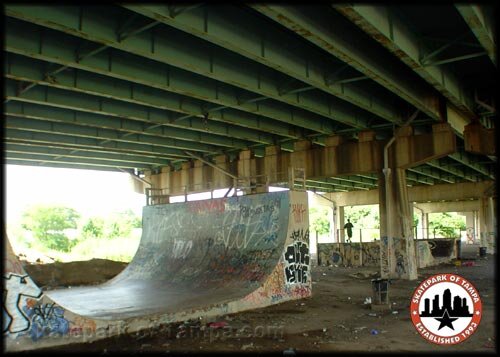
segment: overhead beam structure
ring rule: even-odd
[[[458,4],[458,3],[454,5],[472,31],[472,32],[479,42],[487,52],[488,56],[495,65],[497,65],[496,52],[496,44],[494,30],[492,21],[487,14],[485,14],[480,4],[470,4],[464,3]]]

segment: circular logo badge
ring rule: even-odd
[[[467,280],[457,274],[437,274],[426,279],[419,285],[413,294],[410,306],[410,312],[412,321],[419,334],[430,342],[441,345],[450,345],[462,342],[471,336],[477,329],[481,320],[482,310],[481,300],[477,289]]]

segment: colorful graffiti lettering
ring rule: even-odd
[[[309,250],[307,243],[299,241],[297,241],[293,244],[288,246],[284,254],[284,258],[286,262],[285,270],[286,282],[290,284],[299,283],[306,283],[310,280],[308,279],[309,271],[309,263],[310,259]]]
[[[49,336],[58,335],[63,336],[69,332],[69,321],[64,318],[64,309],[54,303],[49,304],[35,305],[33,308],[28,305],[24,306],[23,309],[27,315],[31,320],[31,326],[29,332],[29,334],[33,341],[36,341],[45,336]]]
[[[207,200],[188,202],[188,211],[197,214],[201,214],[215,211],[216,212],[223,213],[225,209],[225,199],[216,199],[214,200]]]
[[[17,333],[28,330],[30,327],[30,321],[29,317],[26,313],[20,306],[23,299],[27,297],[37,298],[41,297],[42,292],[32,279],[27,275],[21,275],[9,273],[4,278],[5,285],[3,309],[4,324],[3,328],[3,332]]]
[[[292,204],[292,212],[294,219],[295,223],[300,223],[304,222],[305,215],[306,213],[306,209],[304,205],[299,203],[300,204]]]

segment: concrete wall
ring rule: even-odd
[[[380,241],[375,242],[359,243],[318,243],[318,265],[326,266],[330,265],[351,266],[365,266],[380,269]],[[449,262],[456,258],[457,255],[455,239],[433,239],[431,240],[415,240],[415,246],[418,268],[422,268]]]

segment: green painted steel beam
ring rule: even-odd
[[[127,168],[150,169],[158,165],[150,165],[139,163],[122,161],[118,162],[113,160],[98,159],[82,158],[67,158],[65,157],[57,159],[50,155],[36,155],[36,158],[33,154],[15,153],[6,153],[6,159],[13,160],[21,160],[45,162],[51,162],[66,163],[83,165],[86,164],[94,166],[99,166],[114,167]]]
[[[463,151],[461,151],[448,155],[452,159],[476,171],[485,176],[489,179],[495,180],[496,178],[494,172],[491,168],[481,164],[477,163],[478,158],[473,155],[467,153]]]
[[[134,170],[129,168],[122,168],[102,166],[98,166],[86,164],[76,164],[68,163],[52,162],[44,163],[44,167],[60,168],[79,169],[87,170],[104,171],[121,172],[125,171],[133,175]],[[5,164],[14,165],[18,165],[38,167],[41,166],[39,161],[35,160],[21,160],[9,159],[5,158]]]
[[[232,127],[220,127],[220,123],[203,123],[202,119],[189,128],[171,126],[172,113],[133,104],[117,102],[110,99],[105,99],[78,93],[68,92],[55,88],[39,86],[20,96],[16,95],[16,83],[8,79],[5,84],[5,97],[15,101],[18,105],[11,102],[5,105],[11,114],[32,113],[35,118],[38,113],[42,113],[42,119],[52,115],[52,120],[58,118],[76,123],[86,120],[85,124],[95,126],[106,125],[125,131],[134,130],[145,134],[165,136],[165,135],[182,140],[192,140],[213,145],[244,148],[253,143],[247,140],[233,139],[231,135],[239,136],[238,131]],[[195,127],[197,130],[187,130]],[[19,103],[26,103],[21,107]]]
[[[329,85],[325,84],[325,79],[330,72],[330,68],[336,64],[330,60],[324,65],[310,55],[306,56],[301,55],[297,49],[293,51],[285,49],[282,44],[295,40],[269,28],[269,24],[257,16],[250,17],[248,13],[244,13],[242,9],[225,7],[214,7],[206,6],[172,17],[168,8],[162,5],[122,4],[125,8],[183,31],[215,44],[294,78],[309,85],[308,89],[319,89],[374,114],[391,122],[402,123],[402,115],[395,110],[392,98],[384,97],[382,93],[368,92],[355,85],[344,83]],[[286,92],[292,94],[300,91]]]
[[[350,182],[363,185],[375,187],[377,186],[377,181],[375,180],[363,178],[355,175],[350,175],[346,176],[338,176],[330,177],[333,179]]]
[[[168,156],[180,159],[188,157],[183,150],[164,147],[151,144],[116,141],[109,142],[105,142],[101,139],[98,139],[53,133],[36,132],[19,129],[6,128],[4,131],[4,140],[12,142],[39,144],[47,146],[55,144],[81,150],[98,150],[108,152],[140,154],[156,157]]]
[[[434,179],[442,181],[448,183],[456,183],[457,181],[456,177],[454,176],[446,175],[446,176],[440,171],[428,166],[422,165],[419,166],[407,169],[409,171],[413,172],[430,177]]]
[[[58,65],[64,64],[71,67],[115,78],[177,94],[194,98],[208,102],[207,111],[220,106],[228,107],[256,115],[265,119],[270,118],[280,122],[325,134],[333,133],[336,126],[334,122],[318,115],[297,109],[291,108],[281,103],[273,102],[259,102],[243,101],[242,96],[249,97],[250,93],[232,88],[199,76],[194,76],[177,68],[143,58],[126,53],[115,51],[110,51],[76,62],[74,55],[79,46],[79,40],[55,31],[43,30],[37,26],[6,17],[5,47],[5,51],[41,60]],[[332,115],[336,115],[336,109],[330,104],[329,109]]]
[[[427,176],[422,175],[419,173],[411,172],[407,170],[406,171],[406,175],[407,183],[410,182],[415,182],[421,184],[429,185],[433,185],[435,184],[435,180],[434,179]]]
[[[322,178],[320,179],[307,179],[308,182],[315,183],[319,183],[335,185],[337,187],[343,187],[349,189],[355,189],[366,190],[372,188],[372,185],[360,184],[350,181],[341,180],[336,178]]]
[[[316,8],[304,6],[290,6],[275,4],[256,3],[249,5],[254,9],[339,59],[417,108],[430,117],[437,120],[440,118],[438,92],[434,93],[429,86],[416,80],[410,70],[400,63],[392,56],[357,31],[353,31],[352,25],[342,18],[334,18],[332,13],[320,12],[321,8]],[[392,121],[400,123],[404,120],[401,116],[396,115]]]
[[[204,152],[217,154],[223,151],[211,145],[197,143],[165,137],[158,137],[135,134],[124,137],[124,134],[116,130],[102,129],[55,122],[47,122],[39,120],[15,117],[6,115],[4,121],[5,128],[52,134],[56,133],[98,139],[105,141],[109,140],[114,141],[137,143],[141,143],[147,145],[153,145],[184,150],[190,150],[198,152]]]
[[[418,35],[410,30],[407,25],[395,16],[389,7],[385,6],[360,4],[350,5],[339,4],[332,6],[338,11],[364,31],[370,36],[400,59],[425,80],[433,86],[460,110],[460,112],[470,120],[476,116],[473,111],[474,103],[472,93],[466,89],[455,74],[446,68],[438,66],[426,67],[421,64],[420,60],[428,51],[424,50]]]
[[[134,155],[128,155],[112,153],[99,153],[65,148],[52,148],[48,147],[24,145],[7,142],[4,145],[4,150],[7,156],[11,153],[22,153],[34,155],[49,155],[53,157],[62,156],[60,157],[91,159],[102,159],[120,162],[132,162],[140,164],[166,166],[170,164],[171,160]]]
[[[45,76],[45,68],[47,64],[41,61],[8,52],[4,59],[4,76],[9,79],[40,84],[46,86],[113,99],[126,102],[175,112],[180,114],[172,123],[177,127],[188,128],[193,127],[193,122],[200,122],[189,118],[179,120],[184,114],[203,119],[206,112],[211,120],[246,128],[245,132],[255,141],[272,144],[274,138],[273,134],[296,139],[303,137],[301,130],[288,124],[271,119],[229,108],[217,110],[206,109],[213,105],[204,101],[168,92],[158,89],[76,69],[64,71],[57,75],[48,77]],[[258,133],[251,130],[258,130]]]
[[[286,104],[291,108],[298,108],[356,128],[363,129],[368,127],[368,120],[372,119],[370,114],[358,108],[343,108],[340,104],[335,106],[335,114],[332,114],[331,97],[322,92],[314,93],[309,92],[287,95],[280,95],[278,91],[278,84],[273,73],[270,69],[259,66],[255,63],[214,47],[209,47],[207,43],[187,35],[183,36],[179,33],[173,34],[164,28],[153,31],[147,31],[121,42],[117,42],[115,30],[118,26],[116,18],[105,11],[97,12],[91,8],[66,6],[62,7],[6,5],[5,9],[7,16],[30,22],[104,45],[108,45],[113,48],[176,67],[195,74],[221,82],[220,86],[230,85]],[[93,60],[94,56],[88,59]]]
[[[453,175],[464,179],[468,181],[474,182],[478,182],[477,176],[474,176],[466,173],[465,170],[461,170],[456,167],[444,164],[441,160],[437,160],[426,161],[426,165],[436,168]]]
[[[22,149],[42,152],[48,149],[61,150],[65,150],[68,152],[83,152],[82,156],[84,157],[95,154],[96,155],[104,155],[108,154],[115,155],[123,155],[132,157],[152,159],[157,159],[166,160],[170,162],[183,162],[187,160],[174,156],[168,156],[163,154],[157,153],[132,152],[130,151],[121,151],[110,148],[101,148],[83,147],[53,142],[45,142],[45,143],[30,141],[11,139],[4,139],[4,145],[10,145]]]
[[[462,3],[460,4],[454,4],[454,5],[467,24],[478,41],[487,52],[489,57],[495,66],[497,65],[496,52],[496,45],[494,31],[494,27],[495,25],[483,10],[480,4],[470,4]]]

